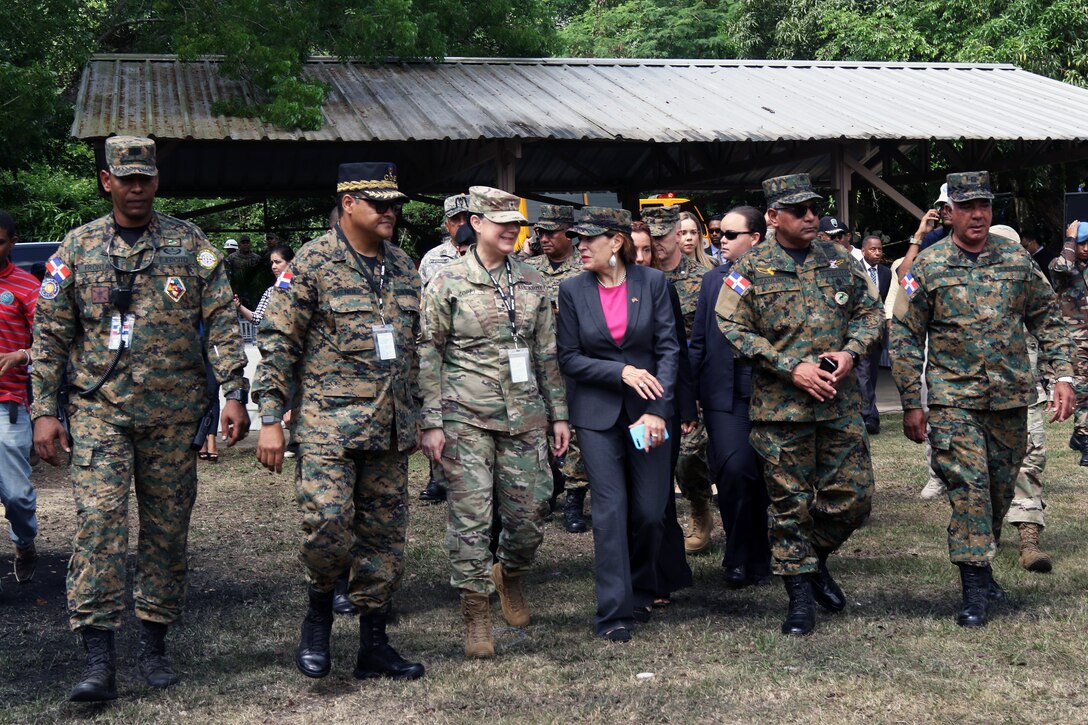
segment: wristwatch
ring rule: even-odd
[[[277,424],[281,422],[281,416],[273,415],[261,415],[261,425],[272,425]]]
[[[855,365],[858,361],[860,355],[856,352],[847,350],[847,353],[851,356],[852,360]]]
[[[248,398],[249,388],[247,383],[243,380],[243,385],[240,387],[224,395],[224,399],[228,401],[237,401],[245,404]]]

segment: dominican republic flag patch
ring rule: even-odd
[[[744,277],[738,272],[734,270],[729,274],[725,280],[725,284],[738,294],[742,296],[747,292],[751,284],[749,280]]]
[[[59,285],[66,279],[71,276],[71,272],[67,265],[63,262],[59,256],[55,256],[46,263],[46,273]]]
[[[275,287],[281,289],[288,289],[292,283],[293,276],[289,270],[285,270],[278,278],[275,284]]]
[[[901,282],[903,288],[910,297],[919,289],[919,285],[912,274],[908,273],[904,277]]]

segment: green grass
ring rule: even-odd
[[[524,633],[499,626],[502,616],[494,605],[499,656],[493,661],[464,662],[457,595],[450,587],[443,546],[446,508],[415,501],[427,473],[422,459],[412,459],[412,507],[406,577],[397,598],[398,622],[390,631],[397,648],[427,665],[427,677],[414,683],[360,682],[350,677],[358,630],[355,618],[338,618],[334,634],[334,672],[323,681],[308,681],[294,670],[293,654],[304,605],[304,580],[297,560],[298,518],[293,499],[293,468],[277,477],[258,468],[250,448],[224,452],[220,466],[201,465],[201,490],[192,521],[187,617],[169,639],[182,682],[163,693],[148,690],[135,672],[136,627],[129,613],[119,640],[121,700],[104,708],[70,704],[64,698],[82,668],[82,652],[66,625],[63,575],[72,531],[73,507],[65,476],[39,467],[42,567],[34,585],[15,585],[5,557],[0,618],[0,722],[368,722],[704,722],[899,723],[1088,722],[1088,583],[1085,472],[1065,446],[1070,425],[1048,426],[1050,456],[1045,474],[1048,524],[1042,543],[1056,558],[1051,575],[1030,574],[1017,567],[1016,530],[1008,526],[994,572],[1011,597],[984,630],[968,631],[955,626],[959,582],[946,550],[947,503],[918,500],[925,477],[924,450],[901,437],[899,418],[885,415],[882,435],[872,441],[877,484],[872,517],[831,562],[851,604],[844,614],[820,615],[814,636],[792,640],[777,634],[787,601],[780,585],[731,592],[720,577],[722,534],[718,527],[713,554],[692,558],[696,586],[677,595],[674,606],[638,631],[629,645],[612,645],[593,636],[592,536],[567,534],[553,521],[527,584],[534,620]]]

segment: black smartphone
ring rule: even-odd
[[[829,373],[835,373],[838,368],[838,364],[835,359],[826,357],[820,359],[819,367],[820,369]]]

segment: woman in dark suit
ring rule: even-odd
[[[630,213],[622,210],[586,206],[568,235],[581,237],[580,251],[584,273],[560,283],[560,319],[557,342],[561,370],[568,380],[569,420],[578,431],[592,495],[597,597],[596,633],[613,641],[629,641],[635,621],[648,621],[659,584],[655,563],[664,528],[664,511],[670,491],[670,446],[664,445],[667,423],[673,416],[679,350],[673,312],[664,275],[656,270],[634,265]],[[630,429],[645,426],[640,449],[635,446]]]

